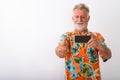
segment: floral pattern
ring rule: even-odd
[[[75,44],[71,47],[71,52],[73,56],[79,53],[80,49],[79,51],[79,46],[81,46],[77,43]]]
[[[91,63],[95,63],[98,62],[98,55],[94,49],[90,47],[88,47],[87,50],[87,54],[89,59]]]
[[[70,46],[70,52],[68,52],[68,54],[65,58],[65,68],[66,76],[66,80],[101,80],[100,74],[99,63],[99,59],[98,50],[95,49],[91,47],[86,46],[86,43],[76,43],[74,42],[74,38],[76,35],[80,35],[81,34],[79,34],[75,31],[71,32],[68,32],[62,35],[60,39],[60,44],[65,39],[69,42]],[[101,35],[100,33],[96,33],[96,35],[101,41],[102,45],[105,45],[106,46],[105,42],[104,44],[104,39]],[[87,31],[85,33],[84,31],[81,35],[84,35],[92,33],[88,31]]]
[[[92,66],[86,63],[82,64],[80,64],[81,71],[80,69],[80,71],[81,75],[88,78],[93,76],[94,73],[93,70]]]

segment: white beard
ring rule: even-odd
[[[79,31],[83,31],[87,29],[87,28],[83,22],[77,22],[75,25],[75,29]]]

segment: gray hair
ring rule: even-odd
[[[75,9],[85,9],[89,14],[89,9],[87,5],[83,3],[80,3],[74,6],[76,7],[73,8],[73,12]]]

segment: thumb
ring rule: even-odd
[[[87,36],[91,36],[91,33],[88,33]]]
[[[95,33],[91,33],[91,37],[96,37],[96,34]]]
[[[66,46],[67,44],[67,40],[65,39],[61,44],[62,46]]]

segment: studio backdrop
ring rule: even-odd
[[[55,49],[57,45],[60,38],[60,35],[68,31],[73,31],[74,27],[72,20],[72,10],[74,6],[75,5],[81,2],[86,4],[89,6],[90,10],[90,19],[88,27],[88,29],[94,32],[99,32],[104,36],[105,40],[106,43],[111,50],[112,52],[112,58],[106,62],[104,63],[100,58],[100,64],[102,79],[105,80],[119,80],[120,78],[119,71],[120,73],[120,66],[119,62],[120,56],[120,40],[119,42],[120,36],[119,37],[120,31],[120,4],[119,6],[120,1],[118,0],[0,0],[0,80],[64,80],[64,59],[61,59],[57,57],[55,53]]]

